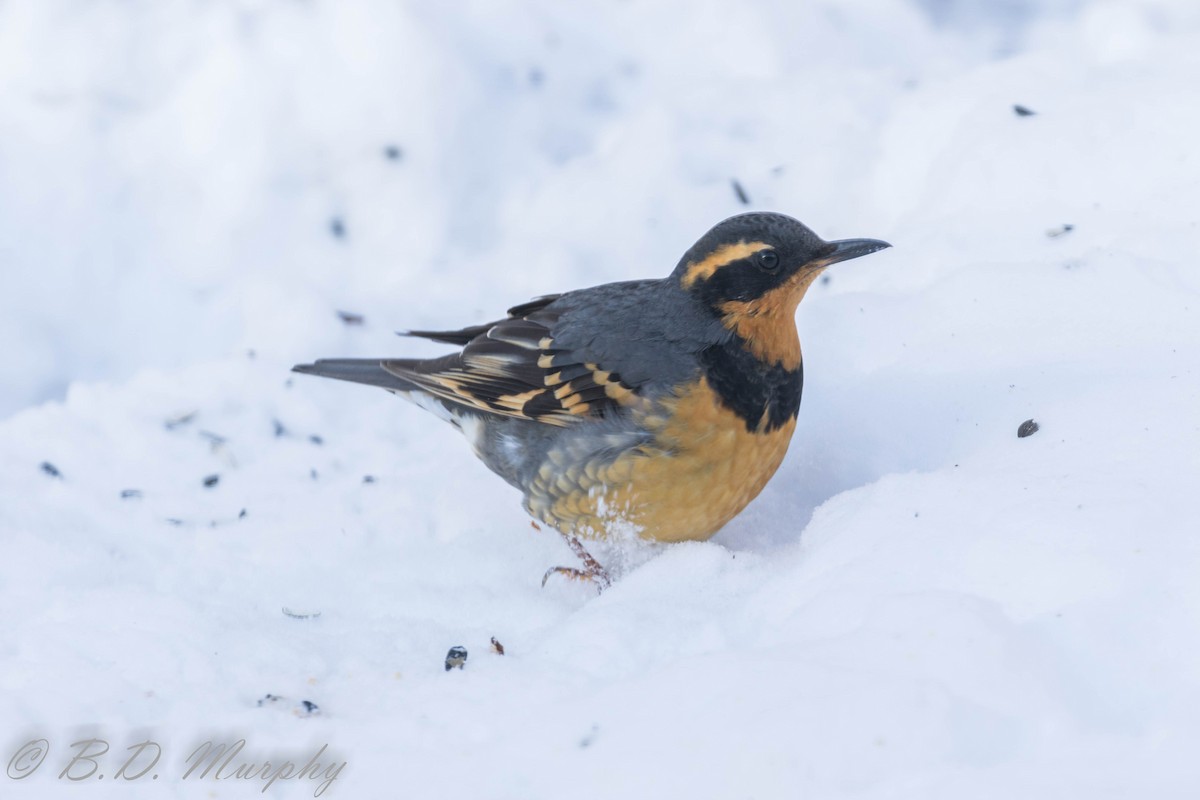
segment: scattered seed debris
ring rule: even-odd
[[[598,725],[593,724],[589,732],[582,737],[579,743],[579,747],[582,749],[588,748],[595,740],[599,730]]]
[[[1046,235],[1051,238],[1057,238],[1068,233],[1074,229],[1074,224],[1065,223],[1057,227],[1046,230]]]
[[[307,700],[300,700],[292,709],[292,713],[298,717],[310,717],[320,714],[320,710],[317,704]],[[272,694],[268,694],[257,701],[257,707],[281,707],[281,704],[288,702],[288,698]]]
[[[393,144],[394,145],[388,145],[384,147],[383,152],[385,158],[392,161],[399,161],[403,156],[403,152],[401,148]]]
[[[190,423],[194,420],[199,411],[194,410],[168,419],[164,422],[166,430],[172,430]]]
[[[534,520],[530,520],[530,524],[533,529],[540,532],[542,529],[540,525]]]
[[[217,474],[212,474],[204,478],[202,482],[205,488],[214,488],[219,482],[221,477]]]
[[[737,179],[731,179],[731,185],[736,196],[740,203],[744,205],[749,205],[751,201],[743,187]]]
[[[1025,438],[1032,435],[1037,432],[1040,428],[1037,422],[1032,419],[1028,419],[1020,424],[1017,431],[1018,438]]]
[[[318,480],[319,476],[318,471],[314,468],[310,468],[310,477],[313,481]]]
[[[54,478],[61,478],[62,476],[60,470],[53,464],[47,461],[40,463],[40,470],[47,475]]]
[[[288,431],[285,425],[277,418],[272,419],[274,436],[277,438],[287,435]]]
[[[238,520],[246,518],[248,513],[246,508],[242,508],[238,515]]]
[[[828,285],[831,281],[831,277],[828,273],[821,275],[820,281],[822,285]]]
[[[213,450],[215,450],[219,448],[227,442],[226,438],[218,434],[205,430],[198,431],[199,436],[208,441]]]
[[[462,669],[468,656],[468,651],[463,646],[454,646],[448,652],[445,661],[445,670],[449,671],[455,668]]]
[[[362,479],[362,483],[367,484],[375,484],[376,480],[375,476],[368,474],[369,475],[364,475]]]
[[[319,435],[313,434],[308,437],[310,442],[315,445],[319,446],[324,444],[323,438]]]
[[[1013,110],[1016,115],[1020,117],[1026,117],[1035,115],[1036,112],[1020,104],[1013,104]]]
[[[347,326],[361,326],[365,323],[365,318],[362,314],[341,310],[337,310],[336,312],[339,319]]]
[[[143,497],[143,492],[138,489],[125,489],[120,492],[120,499],[138,499]]]
[[[166,521],[169,524],[173,526],[181,526],[185,523],[182,519],[176,518],[167,518]]]
[[[498,641],[496,637],[491,637],[491,647],[492,651],[501,656],[505,655],[505,649],[503,645]]]
[[[228,440],[224,437],[210,431],[202,430],[198,432],[201,438],[209,442],[211,453],[220,457],[225,464],[231,467],[236,466],[236,459],[228,445]]]
[[[544,74],[541,69],[534,67],[529,70],[528,75],[528,80],[530,85],[535,88],[539,88],[544,83]]]
[[[329,228],[331,235],[338,239],[344,239],[346,236],[346,228],[343,220],[339,217],[332,217],[329,223]]]
[[[318,611],[312,612],[297,612],[293,611],[287,607],[282,607],[282,613],[290,618],[303,620],[308,619],[315,619],[320,617],[322,612]]]

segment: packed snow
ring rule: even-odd
[[[686,2],[476,3],[241,0],[201,3],[0,2],[0,367],[0,721],[0,796],[479,798],[1186,798],[1200,786],[1200,10],[1192,0]],[[686,248],[716,221],[749,208],[791,213],[827,238],[881,237],[894,249],[832,268],[798,311],[807,385],[790,456],[760,497],[710,542],[604,552],[621,577],[605,592],[541,574],[574,558],[557,534],[532,528],[516,492],[486,470],[448,424],[379,390],[290,375],[291,364],[324,356],[435,355],[443,346],[396,338],[394,330],[476,324],[538,294],[668,273]],[[246,740],[226,772],[187,769],[198,747]],[[133,745],[159,746],[158,764],[133,780],[150,755],[118,774]],[[72,761],[90,738],[108,742],[109,754]],[[461,670],[445,666],[453,646],[468,650]]]

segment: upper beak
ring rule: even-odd
[[[848,239],[829,242],[818,257],[812,261],[813,265],[825,266],[866,255],[891,247],[889,243],[881,240],[861,238],[863,239]]]

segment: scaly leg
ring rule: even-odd
[[[543,576],[542,583],[543,588],[552,574],[560,574],[576,580],[590,580],[595,582],[599,591],[603,591],[611,585],[611,579],[608,573],[596,559],[588,552],[577,538],[570,534],[562,533],[567,543],[583,564],[583,569],[560,566],[550,568]]]

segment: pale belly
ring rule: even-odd
[[[530,513],[568,534],[591,539],[632,532],[645,539],[668,542],[708,539],[758,495],[781,464],[796,426],[794,417],[773,430],[748,430],[744,421],[721,404],[703,381],[693,392],[672,401],[670,416],[647,415],[645,425],[656,432],[655,444],[633,450],[609,462],[578,463],[553,453],[526,494]]]

